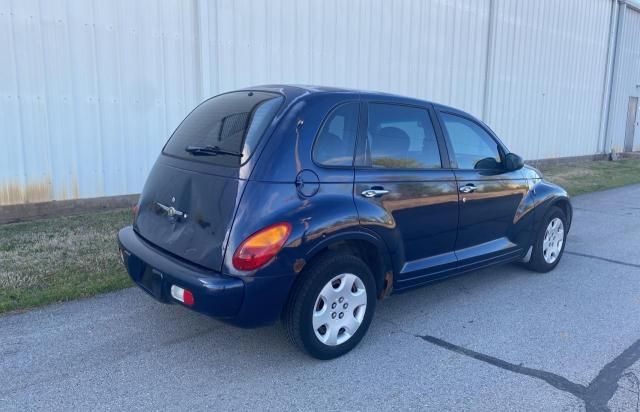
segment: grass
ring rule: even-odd
[[[0,313],[25,309],[55,302],[65,301],[124,288],[132,285],[119,260],[116,248],[116,232],[130,223],[130,213],[127,209],[110,212],[59,218],[16,224],[0,225]],[[574,195],[640,182],[640,160],[623,160],[614,162],[600,161],[543,168],[545,178],[561,185]]]
[[[129,224],[131,219],[129,211],[118,210],[110,212],[71,217],[66,217],[23,223],[0,225],[0,313],[34,307],[50,303],[91,296],[100,293],[121,289],[132,285],[118,257],[116,242],[116,234],[119,229]]]
[[[626,159],[617,161],[601,161],[585,162],[541,168],[545,179],[553,182],[563,187],[573,196],[591,192],[633,184],[640,183],[640,160],[636,159]]]

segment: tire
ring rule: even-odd
[[[549,272],[555,268],[561,260],[564,250],[566,244],[567,232],[568,227],[565,213],[560,208],[553,206],[547,212],[537,232],[530,261],[524,265],[531,270],[543,273]],[[547,234],[547,229],[557,234],[549,240],[550,244],[555,245],[547,248],[545,252],[545,237]],[[558,221],[562,223],[561,230],[557,226]],[[552,221],[557,225],[552,228]],[[558,249],[558,241],[562,242]]]
[[[354,349],[366,333],[373,317],[376,303],[376,287],[373,275],[367,265],[356,256],[333,252],[326,252],[310,263],[301,274],[302,278],[295,285],[284,313],[283,319],[289,340],[296,346],[311,356],[323,360],[339,357]]]

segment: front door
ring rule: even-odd
[[[634,141],[635,132],[638,121],[638,115],[637,113],[639,109],[638,104],[638,97],[630,97],[629,101],[628,110],[628,116],[627,120],[625,137],[624,148],[624,152],[629,152],[633,151]]]
[[[473,119],[459,113],[440,112],[440,118],[447,137],[452,161],[456,167],[455,172],[459,193],[459,225],[455,247],[460,269],[471,269],[497,261],[510,259],[523,253],[529,241],[530,227],[522,227],[528,223],[520,222],[519,207],[528,191],[528,184],[521,170],[507,171],[503,168],[506,150],[486,127]]]
[[[435,113],[430,105],[418,106],[371,102],[363,106],[366,112],[363,118],[355,177],[354,198],[362,226],[375,232],[384,239],[392,250],[392,257],[396,274],[396,288],[400,289],[420,283],[432,275],[443,274],[456,268],[456,259],[454,251],[458,219],[458,196],[454,173],[448,166],[447,157],[439,154],[446,149],[441,135],[437,134],[434,127]]]

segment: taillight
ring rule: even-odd
[[[235,252],[232,260],[233,266],[237,269],[247,271],[257,269],[266,264],[280,251],[291,232],[291,224],[284,222],[267,227],[255,233],[242,242]]]

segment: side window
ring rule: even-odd
[[[390,168],[431,169],[442,167],[436,136],[428,111],[420,108],[389,104],[379,104],[369,104],[368,113],[367,143],[365,150],[365,157],[366,165],[378,168]]]
[[[462,117],[442,112],[441,117],[448,134],[453,149],[456,162],[459,169],[502,169],[500,151],[498,143],[480,126],[476,123]]]
[[[333,110],[325,121],[316,140],[313,151],[313,157],[316,162],[322,165],[331,166],[352,166],[355,142],[357,133],[359,105],[358,103],[346,103]]]

